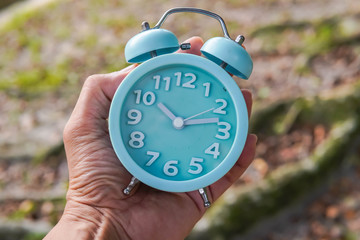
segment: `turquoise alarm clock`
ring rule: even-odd
[[[124,192],[127,195],[138,181],[157,189],[172,192],[184,192],[199,190],[204,200],[206,207],[210,205],[206,195],[205,188],[225,175],[237,161],[244,147],[248,132],[248,115],[245,101],[239,88],[230,73],[247,80],[252,71],[252,59],[241,45],[244,39],[241,35],[234,41],[229,36],[224,22],[221,17],[214,13],[197,8],[174,8],[166,12],[154,28],[150,28],[147,22],[143,23],[143,31],[129,40],[125,48],[125,59],[131,63],[142,63],[125,78],[117,90],[111,104],[109,119],[109,129],[112,145],[120,161],[134,178]],[[190,48],[189,44],[179,44],[175,35],[169,31],[159,28],[169,15],[176,12],[189,12],[200,13],[217,19],[222,27],[225,36],[209,39],[200,50],[205,57],[190,54],[173,53],[180,48],[185,49]]]

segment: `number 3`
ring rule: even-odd
[[[219,134],[215,134],[217,135],[215,137],[219,139],[228,139],[230,136],[229,130],[231,129],[231,125],[229,123],[225,122],[218,122],[218,126],[225,126],[225,128],[219,128],[218,131],[219,133],[223,133],[223,135]]]

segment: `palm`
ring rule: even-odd
[[[121,224],[122,228],[126,230],[127,234],[134,239],[146,239],[150,237],[153,239],[166,239],[170,236],[181,236],[185,237],[204,212],[204,208],[200,206],[201,202],[194,199],[194,193],[172,193],[160,191],[141,184],[134,195],[130,196],[123,195],[123,188],[129,183],[131,176],[123,167],[112,149],[108,133],[105,127],[92,132],[91,135],[76,136],[72,141],[77,141],[78,138],[82,142],[75,142],[77,146],[84,146],[84,148],[77,150],[70,147],[66,147],[67,155],[71,155],[75,159],[81,159],[81,163],[77,162],[69,162],[70,166],[70,180],[68,196],[68,201],[80,202],[103,210],[111,212],[114,217],[111,221]],[[160,231],[156,228],[160,225],[167,226]],[[84,128],[81,132],[88,132]],[[104,126],[106,126],[106,120],[104,120]]]

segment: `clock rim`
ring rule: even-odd
[[[109,132],[112,145],[115,152],[119,160],[129,172],[143,183],[157,189],[170,192],[187,192],[203,188],[215,182],[225,175],[235,164],[244,148],[248,133],[248,113],[245,100],[240,89],[232,77],[223,69],[218,65],[206,58],[191,54],[179,53],[172,53],[158,56],[147,61],[138,66],[126,76],[118,88],[112,100],[109,115]],[[163,67],[173,65],[184,65],[196,67],[208,72],[220,81],[226,88],[233,102],[236,112],[236,122],[237,126],[234,141],[227,155],[219,165],[208,173],[195,179],[180,181],[169,180],[157,177],[144,170],[134,161],[128,152],[122,139],[120,124],[120,116],[124,102],[129,91],[139,78],[150,72]]]

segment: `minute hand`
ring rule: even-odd
[[[217,123],[219,122],[219,118],[205,118],[201,119],[194,119],[184,120],[184,125],[188,125],[201,124],[213,123]]]

